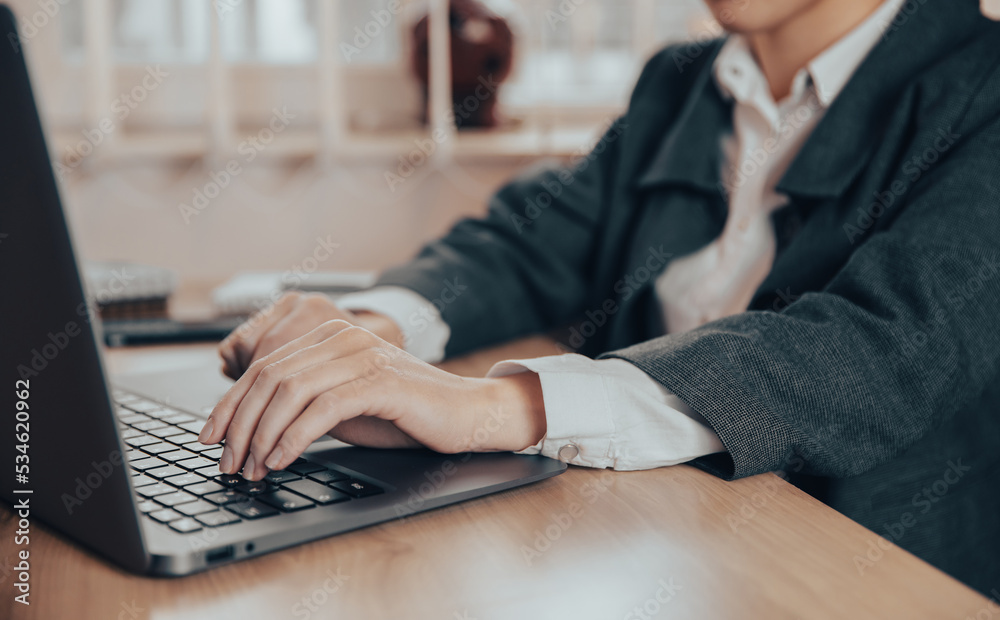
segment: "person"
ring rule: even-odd
[[[324,433],[362,446],[539,453],[577,465],[630,471],[687,462],[729,480],[777,470],[827,504],[985,593],[1000,585],[1000,497],[994,485],[1000,470],[1000,327],[1000,44],[1000,25],[984,17],[973,0],[706,0],[727,37],[666,48],[645,66],[627,108],[588,154],[564,166],[515,179],[493,196],[485,218],[464,220],[408,263],[384,272],[374,288],[334,303],[321,296],[291,294],[235,332],[220,345],[225,372],[238,380],[212,413],[200,437],[206,444],[226,440],[219,469],[255,480],[285,467]],[[501,341],[562,328],[578,353],[503,362],[482,379],[459,378],[428,363]],[[877,569],[868,548],[844,551],[861,573]]]

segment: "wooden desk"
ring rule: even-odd
[[[881,538],[770,474],[729,484],[687,465],[642,472],[612,472],[576,468],[545,482],[323,540],[185,578],[153,579],[129,575],[39,525],[32,526],[32,605],[29,609],[13,602],[11,550],[16,522],[7,506],[0,508],[0,618],[197,620],[313,618],[372,619],[550,618],[554,619],[723,618],[964,618],[988,607],[987,599],[891,544],[861,575],[853,558],[869,553]],[[215,354],[212,346],[176,346],[111,351],[109,364],[118,371],[201,360]],[[556,352],[550,341],[531,339],[447,363],[449,371],[481,376],[495,360]]]

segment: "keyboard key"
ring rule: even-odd
[[[164,426],[164,427],[151,430],[149,433],[157,437],[165,438],[165,437],[183,434],[186,432],[174,426]]]
[[[349,479],[349,476],[340,472],[333,470],[323,470],[321,471],[315,472],[308,474],[308,478],[323,484],[327,484],[338,481]]]
[[[183,487],[183,490],[190,493],[201,496],[225,491],[225,487],[215,482],[208,481],[188,485]]]
[[[172,529],[182,533],[187,533],[196,531],[202,529],[201,524],[189,517],[170,522],[169,525]]]
[[[298,480],[287,482],[281,485],[285,489],[293,491],[308,498],[321,505],[325,505],[348,500],[348,496],[340,492],[327,487],[313,480]]]
[[[216,504],[201,500],[182,504],[175,507],[175,510],[185,515],[192,516],[203,513],[217,510]]]
[[[167,440],[172,443],[183,446],[184,445],[196,441],[198,436],[196,434],[188,433],[168,437]]]
[[[160,417],[160,419],[171,424],[179,424],[196,420],[196,417],[184,413],[174,412]]]
[[[279,514],[278,510],[268,505],[262,503],[256,500],[251,500],[247,501],[233,503],[226,505],[226,509],[246,519],[256,519]]]
[[[347,479],[349,480],[335,482],[329,485],[354,497],[359,498],[382,493],[382,489],[369,483],[354,479]]]
[[[176,449],[169,452],[161,453],[158,457],[172,463],[175,463],[179,461],[197,457],[197,454],[183,449]]]
[[[256,495],[277,490],[277,487],[265,481],[257,481],[253,482],[245,481],[233,487],[240,492],[249,495]]]
[[[291,472],[285,471],[272,471],[263,479],[273,484],[280,484],[284,482],[300,479],[300,476]]]
[[[213,480],[226,487],[234,487],[246,481],[239,474],[216,474]]]
[[[300,510],[312,507],[315,505],[311,500],[288,491],[280,490],[258,496],[259,501],[272,506],[286,512]]]
[[[160,441],[162,442],[153,444],[149,444],[141,447],[142,450],[150,454],[159,454],[164,452],[175,451],[177,450],[177,446],[172,444]]]
[[[167,506],[174,506],[188,502],[194,501],[198,499],[197,497],[183,491],[177,491],[172,489],[173,493],[155,496],[155,500]]]
[[[153,469],[149,469],[145,471],[146,474],[155,478],[162,479],[170,477],[177,476],[187,473],[186,471],[174,465],[166,465],[168,466]]]
[[[130,439],[136,437],[141,436],[145,433],[136,429],[128,428],[120,432],[120,436],[124,439]]]
[[[161,428],[167,426],[166,423],[162,422],[158,420],[148,420],[150,421],[141,422],[131,425],[135,428],[145,431],[149,431],[154,429]]]
[[[159,442],[158,438],[147,435],[142,435],[142,436],[126,439],[125,438],[125,443],[133,447],[138,448]]]
[[[148,515],[152,518],[162,523],[166,523],[182,517],[183,515],[179,514],[171,509],[168,508],[149,512]]]
[[[175,464],[190,470],[196,470],[213,466],[217,467],[217,462],[203,457],[196,457],[189,459],[180,461]]]
[[[136,475],[132,479],[134,488],[137,488],[148,485],[158,483],[155,479],[149,477],[143,474]]]
[[[143,459],[134,460],[129,463],[132,468],[141,471],[165,466],[169,463],[157,458],[152,457]]]
[[[127,403],[123,403],[126,407],[134,411],[141,412],[151,411],[160,409],[163,406],[158,403],[144,399],[140,398]]]
[[[219,460],[224,449],[222,446],[204,446],[201,452],[201,456],[215,460]]]
[[[137,507],[141,512],[146,513],[154,510],[161,509],[160,505],[155,502],[151,500],[142,500],[138,502]]]
[[[235,502],[248,500],[248,497],[232,489],[227,489],[220,492],[212,493],[204,496],[203,499],[218,505],[225,505]]]
[[[119,421],[123,423],[130,425],[152,420],[151,418],[142,414],[135,413],[131,413],[119,416]]]
[[[162,483],[155,483],[157,484],[144,486],[136,489],[136,493],[147,498],[159,496],[175,492],[175,488]]]
[[[201,523],[209,527],[216,527],[233,523],[240,522],[239,518],[233,514],[222,511],[217,511],[215,512],[204,513],[194,517]]]
[[[181,474],[164,479],[164,482],[179,487],[185,487],[199,483],[206,482],[205,478],[195,473],[190,472],[186,472]]]
[[[178,426],[183,429],[196,435],[200,434],[201,431],[204,426],[205,422],[202,420],[195,420],[193,421],[184,423],[180,423]]]
[[[298,461],[287,467],[286,470],[300,475],[304,475],[315,472],[325,470],[326,468],[320,465],[302,460],[304,461]]]
[[[222,446],[202,444],[196,440],[182,445],[183,448],[195,452],[212,459],[216,460],[221,456]],[[217,451],[214,456],[207,454],[211,451]]]
[[[115,402],[122,405],[139,400],[140,396],[118,389],[112,389],[112,397]]]

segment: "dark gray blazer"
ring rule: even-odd
[[[696,251],[720,235],[728,211],[721,181],[720,135],[731,128],[731,107],[718,93],[710,72],[721,42],[668,48],[652,59],[642,73],[626,115],[614,123],[591,154],[562,169],[537,172],[508,184],[494,196],[485,219],[461,221],[446,237],[426,247],[412,262],[383,274],[380,284],[407,286],[437,303],[452,331],[447,353],[455,354],[503,340],[570,325],[568,342],[586,354],[620,357],[638,366],[703,415],[729,450],[694,463],[726,480],[777,470],[831,506],[983,592],[1000,587],[1000,158],[1000,25],[980,16],[977,0],[911,0],[828,111],[778,186],[791,202],[773,215],[779,244],[777,260],[747,311],[682,334],[664,336],[651,283],[670,260]],[[842,559],[862,572],[879,570],[877,548],[844,549]]]

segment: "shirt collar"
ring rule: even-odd
[[[886,0],[865,21],[822,52],[795,75],[791,97],[796,100],[808,86],[812,86],[821,104],[827,108],[839,94],[867,55],[875,46],[906,0]],[[774,105],[767,82],[754,57],[747,40],[744,36],[736,34],[728,37],[713,66],[713,73],[718,88],[723,96],[741,103],[752,103],[764,97]]]

